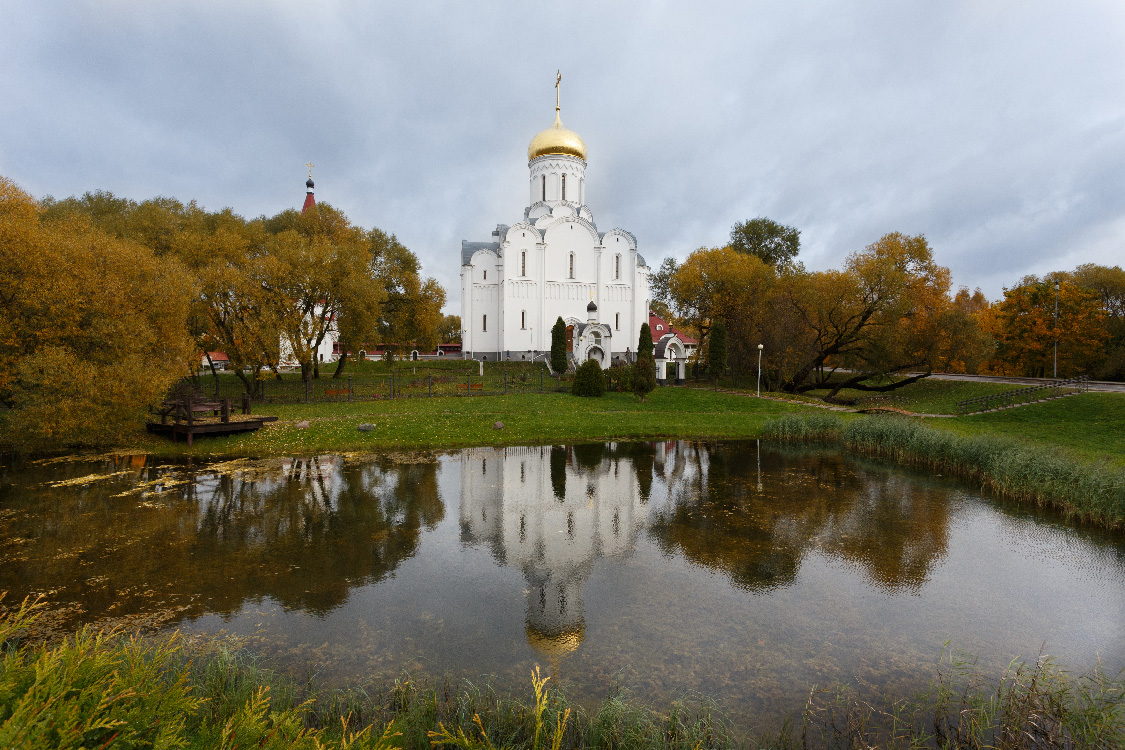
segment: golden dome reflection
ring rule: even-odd
[[[547,657],[558,658],[574,652],[578,649],[584,638],[585,632],[584,622],[580,622],[576,625],[560,632],[550,633],[545,633],[538,630],[529,623],[525,626],[525,631],[529,645],[535,650]]]
[[[575,132],[562,125],[560,112],[556,109],[556,117],[552,126],[536,134],[531,141],[528,150],[528,160],[530,161],[545,155],[570,155],[587,161],[587,148],[582,138]]]

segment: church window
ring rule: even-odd
[[[574,279],[574,270],[575,260],[574,253],[569,253],[569,278]]]
[[[566,176],[564,173],[561,177],[561,199],[565,201],[566,199]]]
[[[486,314],[482,316],[482,331],[486,332],[487,330],[487,316]]]
[[[542,200],[546,202],[546,175],[542,175]]]
[[[615,279],[621,279],[621,257],[619,253],[615,257]]]
[[[659,323],[656,328],[657,328],[658,331],[663,331],[663,325],[659,325]]]
[[[486,280],[487,280],[487,270],[484,270],[483,273],[483,279]]]
[[[620,330],[620,313],[616,313],[615,316],[615,330]]]
[[[521,311],[521,329],[526,329],[526,310],[522,310],[524,311]]]
[[[521,276],[527,276],[526,269],[526,251],[521,251]]]

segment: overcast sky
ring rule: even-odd
[[[460,240],[487,240],[494,225],[519,221],[528,199],[526,145],[553,120],[555,70],[562,68],[562,118],[588,145],[587,200],[601,232],[619,226],[634,233],[649,264],[725,242],[733,222],[764,215],[802,230],[802,258],[810,269],[839,267],[846,255],[893,231],[927,235],[939,263],[951,267],[955,286],[981,287],[993,299],[1021,276],[1088,263],[1125,263],[1125,1],[992,1],[652,2],[192,2],[0,3],[0,173],[35,195],[61,197],[101,189],[140,200],[161,194],[252,217],[301,206],[307,162],[314,161],[317,198],[342,208],[355,223],[396,233],[449,292],[447,311],[457,311]]]

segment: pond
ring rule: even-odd
[[[810,686],[846,682],[872,694],[909,694],[926,686],[946,642],[977,656],[984,671],[995,674],[1014,657],[1033,658],[1043,650],[1077,673],[1101,664],[1113,675],[1125,666],[1125,535],[1068,523],[1054,514],[996,501],[965,483],[820,450],[792,450],[756,442],[712,443],[669,442],[463,450],[458,452],[170,463],[135,455],[14,463],[0,468],[0,588],[9,606],[31,593],[46,594],[54,626],[71,627],[87,622],[144,624],[231,639],[302,679],[312,671],[321,685],[374,685],[400,677],[484,681],[526,697],[529,671],[539,663],[580,702],[591,704],[622,687],[656,706],[695,692],[715,698],[742,726],[767,725],[801,706]]]

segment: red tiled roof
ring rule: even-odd
[[[308,192],[304,201],[302,208],[302,213],[306,212],[309,208],[315,206],[316,202],[313,193]]]
[[[223,352],[219,352],[207,352],[205,356],[209,356],[213,362],[229,362],[228,356]]]
[[[658,341],[664,335],[670,332],[676,334],[684,344],[698,344],[698,340],[686,335],[667,322],[653,311],[649,311],[649,322],[651,333],[654,343]]]

